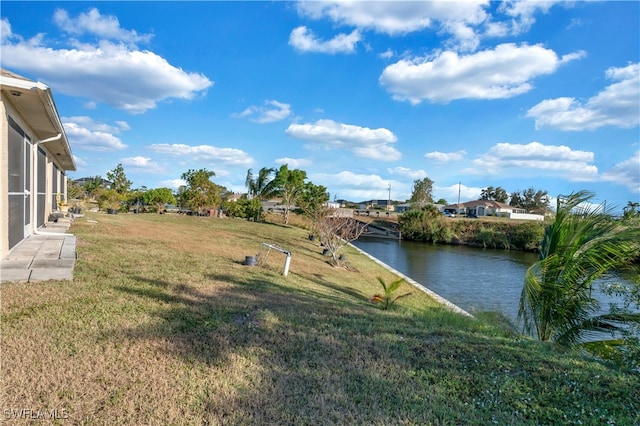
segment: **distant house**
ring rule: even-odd
[[[78,185],[83,186],[87,183],[93,183],[96,179],[96,177],[83,177],[83,178],[74,179],[72,182]],[[101,177],[97,177],[99,181],[101,186],[105,188],[108,188],[114,183]]]
[[[359,202],[359,210],[372,209],[383,209],[389,211],[394,211],[394,206],[392,201],[388,200],[370,200],[366,201]]]
[[[0,256],[4,257],[20,242],[31,235],[37,233],[50,214],[57,209],[59,200],[66,200],[67,184],[66,172],[76,170],[75,162],[49,87],[42,83],[33,81],[4,69],[0,69],[0,137],[2,142],[0,152]]]
[[[403,204],[399,204],[395,205],[395,212],[400,213],[402,213],[410,210],[413,206],[413,204],[411,203],[401,203]]]
[[[453,215],[465,215],[466,213],[466,209],[463,203],[459,204],[454,204],[448,205],[446,206],[442,209],[443,213],[449,213]]]
[[[478,217],[489,216],[499,216],[513,219],[534,220],[544,220],[544,216],[540,215],[527,214],[525,209],[512,206],[493,200],[476,200],[463,203],[448,205],[443,208],[443,211],[458,215],[474,215]]]
[[[248,197],[246,193],[232,193],[227,196],[227,201],[231,201],[236,202],[242,198],[244,197]]]

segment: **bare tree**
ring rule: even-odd
[[[344,266],[344,261],[340,254],[341,249],[346,245],[360,237],[364,231],[367,225],[351,217],[341,215],[339,209],[331,208],[325,208],[316,216],[316,224],[321,243],[331,257],[333,264],[337,266]]]

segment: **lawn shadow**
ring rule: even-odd
[[[318,284],[332,289],[338,292],[343,293],[352,297],[358,300],[364,301],[369,300],[367,296],[360,292],[350,288],[347,286],[340,286],[333,283],[327,280],[320,274],[314,274],[311,276],[306,276],[306,278]]]
[[[283,277],[267,273],[243,278],[225,274],[208,274],[205,281],[190,285],[130,275],[130,284],[116,286],[117,290],[131,297],[150,301],[151,315],[157,319],[112,335],[112,339],[136,339],[161,342],[159,349],[199,374],[225,378],[225,382],[210,387],[195,396],[198,405],[186,407],[203,424],[400,424],[467,424],[468,406],[478,400],[493,405],[483,414],[499,412],[506,424],[515,409],[513,403],[490,398],[486,395],[504,395],[506,385],[517,392],[527,388],[532,377],[552,382],[555,372],[547,365],[542,365],[539,347],[529,342],[514,343],[506,339],[492,339],[478,332],[480,326],[463,327],[460,321],[472,321],[462,317],[452,325],[450,316],[457,315],[442,308],[414,315],[391,310],[383,311],[363,301],[360,293],[328,283],[320,276],[314,276],[315,284],[332,289],[328,293],[317,287],[297,288],[278,281]],[[546,364],[577,372],[579,367],[554,360]],[[539,398],[555,398],[555,391]]]
[[[396,334],[405,328],[415,329],[415,321],[383,312],[365,302],[360,293],[339,288],[316,276],[317,283],[359,300],[363,300],[362,304],[345,301],[345,298],[308,289],[300,290],[260,278],[242,279],[221,274],[206,276],[212,283],[212,290],[131,275],[132,284],[114,287],[119,291],[131,296],[157,302],[158,307],[153,313],[159,321],[123,331],[111,337],[167,341],[162,350],[191,364],[232,369],[233,362],[239,355],[259,366],[260,378],[254,378],[260,385],[239,395],[230,406],[228,400],[224,405],[211,396],[205,405],[212,420],[219,421],[221,415],[236,416],[240,419],[257,418],[261,422],[276,418],[276,423],[299,417],[332,419],[326,408],[335,413],[358,412],[356,396],[368,395],[365,402],[371,406],[371,420],[382,412],[391,415],[399,410],[376,400],[387,387],[404,386],[404,381],[409,379],[400,367],[406,360],[393,359],[394,369],[388,371],[391,361],[389,345],[408,345]],[[258,373],[236,371],[229,374],[250,375]],[[390,327],[390,319],[396,322]]]

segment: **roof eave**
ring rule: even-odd
[[[57,145],[50,151],[55,151],[56,156],[64,156],[64,161],[54,156],[54,161],[62,170],[75,171],[76,166],[64,128],[60,120],[52,93],[48,86],[40,82],[35,82],[30,80],[8,76],[4,74],[0,76],[0,85],[4,91],[13,94],[12,91],[18,91],[35,92],[43,112],[46,116],[51,128],[44,134],[41,132],[35,135],[39,140],[34,141],[37,143],[50,138],[59,134],[60,138],[48,143]],[[30,114],[21,111],[21,107],[18,103],[13,105],[26,120]]]

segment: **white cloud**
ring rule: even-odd
[[[126,30],[120,27],[119,19],[115,16],[103,15],[95,8],[91,8],[88,12],[79,14],[77,18],[71,18],[65,10],[61,9],[57,9],[54,14],[53,20],[58,27],[67,32],[74,35],[81,35],[86,33],[95,35],[101,38],[114,40],[131,43],[143,42],[147,42],[154,36],[151,34],[139,34],[134,30]]]
[[[417,104],[425,100],[436,103],[446,103],[456,99],[495,99],[510,98],[530,91],[533,87],[532,80],[539,76],[552,73],[562,64],[583,56],[581,51],[559,58],[554,51],[538,45],[517,45],[509,43],[499,45],[495,48],[462,56],[452,51],[441,52],[433,57],[409,59],[404,59],[386,67],[378,80],[396,99]]]
[[[304,17],[318,20],[327,19],[338,25],[354,27],[362,31],[370,30],[394,36],[420,31],[429,30],[441,35],[451,35],[450,39],[445,41],[444,45],[458,51],[475,51],[484,37],[502,37],[518,35],[529,30],[535,22],[535,16],[540,13],[547,13],[555,4],[561,4],[565,7],[571,7],[573,2],[554,0],[545,1],[533,0],[504,1],[495,9],[489,0],[468,0],[464,1],[303,1],[297,2],[297,11]]]
[[[632,157],[617,164],[610,170],[602,174],[602,179],[605,181],[612,182],[627,187],[631,192],[640,194],[640,151],[637,151]]]
[[[338,24],[371,30],[392,35],[401,35],[433,27],[437,29],[449,27],[453,23],[459,23],[469,25],[476,25],[481,23],[488,17],[483,7],[489,4],[488,0],[474,0],[465,2],[435,1],[407,1],[403,2],[389,1],[368,2],[362,1],[306,1],[297,3],[297,7],[300,14],[313,19],[320,19],[327,18]],[[436,27],[437,22],[441,25]]]
[[[88,99],[87,105],[102,103],[133,113],[140,113],[156,107],[158,102],[173,98],[190,100],[214,84],[202,74],[186,72],[168,63],[166,59],[148,50],[141,50],[118,41],[114,42],[105,39],[83,43],[73,39],[52,41],[50,46],[44,44],[41,35],[25,42],[20,36],[14,36],[15,44],[6,38],[2,38],[2,66],[31,74],[46,82],[56,92]],[[129,41],[136,41],[137,32],[118,28],[113,17],[101,17],[97,11],[87,14],[87,20],[80,25],[79,31],[90,31],[101,36],[110,33],[112,38],[120,39],[128,37]],[[83,18],[72,19],[67,16],[67,20],[60,18],[63,22],[81,22]],[[7,20],[1,27],[11,29]],[[67,48],[59,47],[67,43]],[[60,16],[64,11],[57,11]]]
[[[119,137],[114,136],[124,130],[130,130],[127,123],[119,121],[116,126],[96,122],[89,117],[83,116],[77,116],[75,117],[62,117],[61,119],[67,136],[72,149],[107,152],[108,151],[116,151],[125,149],[128,146],[122,142]]]
[[[164,187],[172,189],[177,189],[181,186],[186,186],[187,182],[182,179],[174,179],[170,180],[164,180],[160,182],[160,186],[158,187]]]
[[[386,50],[386,51],[379,54],[378,57],[382,59],[391,59],[395,54],[393,50],[389,49]]]
[[[10,22],[5,18],[1,18],[3,19],[0,19],[0,42],[3,43],[7,40],[13,37],[11,26]]]
[[[466,152],[465,150],[459,150],[461,151],[446,153],[436,151],[425,154],[425,158],[435,160],[440,162],[444,162],[459,161],[465,158]]]
[[[448,46],[461,51],[473,51],[477,49],[480,44],[480,38],[475,29],[462,22],[458,21],[445,24],[446,31],[454,35],[454,41],[447,43]]]
[[[269,123],[283,120],[291,115],[291,106],[288,104],[279,102],[275,100],[265,100],[265,106],[250,106],[240,113],[233,114],[234,117],[241,118],[248,117],[253,121],[259,123]]]
[[[564,97],[544,100],[527,111],[527,117],[534,118],[536,129],[548,127],[568,131],[593,130],[605,126],[612,126],[626,128],[634,127],[640,125],[640,62],[620,68],[613,67],[607,70],[606,77],[616,82],[608,86],[602,91],[587,100],[584,104],[574,98]]]
[[[570,2],[563,0],[547,0],[543,1],[535,0],[521,0],[515,1],[509,0],[503,2],[497,10],[513,18],[507,26],[508,34],[516,35],[528,31],[535,22],[535,14],[538,12],[547,13],[551,7],[557,4],[562,4],[569,5]]]
[[[394,168],[388,168],[387,171],[390,175],[397,175],[402,177],[409,178],[413,180],[420,179],[427,177],[426,171],[422,170],[412,170],[408,168],[398,166]]]
[[[313,164],[311,160],[302,158],[300,159],[296,159],[285,157],[281,158],[277,158],[274,162],[279,165],[283,165],[287,164],[290,169],[299,169],[305,167],[311,166]]]
[[[473,200],[476,200],[480,198],[482,188],[474,187],[469,187],[461,183],[445,186],[447,187],[442,187],[435,185],[433,187],[433,197],[435,201],[443,197],[450,204],[456,204],[458,201],[458,196],[461,203]]]
[[[78,168],[83,168],[87,166],[89,164],[85,160],[73,154],[74,162]]]
[[[464,170],[465,173],[491,175],[496,175],[523,174],[527,169],[537,171],[535,173],[558,174],[570,181],[593,181],[597,179],[598,171],[597,167],[593,165],[594,159],[593,152],[573,150],[566,146],[547,146],[535,141],[525,145],[520,144],[500,143],[493,146],[489,151],[473,161],[473,167]]]
[[[129,124],[125,121],[120,120],[115,122],[115,125],[106,124],[97,122],[92,118],[88,116],[73,116],[71,117],[62,117],[61,120],[65,123],[74,123],[79,126],[86,128],[92,131],[97,131],[107,133],[119,134],[123,131],[131,130]]]
[[[129,171],[136,173],[162,173],[166,170],[154,161],[152,161],[150,157],[137,156],[135,157],[130,157],[121,159],[121,164]]]
[[[397,182],[383,179],[379,176],[374,174],[368,175],[358,174],[348,171],[343,171],[335,174],[328,174],[320,173],[312,175],[311,180],[315,183],[323,185],[335,192],[332,196],[353,201],[363,201],[373,199],[386,199],[388,196],[388,190],[390,183],[394,189],[402,185]]]
[[[284,131],[290,137],[318,144],[326,148],[342,149],[351,151],[359,157],[388,161],[393,161],[401,158],[401,153],[389,144],[397,142],[397,137],[389,130],[385,128],[372,129],[365,127],[340,123],[327,119],[323,119],[311,124],[292,124]]]
[[[451,34],[451,39],[445,42],[446,46],[461,51],[472,51],[478,48],[482,37],[502,37],[519,34],[529,30],[535,22],[535,14],[546,13],[555,4],[563,3],[568,8],[571,2],[553,0],[542,2],[538,0],[506,1],[492,11],[496,15],[495,22],[489,11],[492,5],[489,0],[469,0],[463,1],[303,1],[297,3],[297,10],[302,16],[316,20],[327,19],[338,25],[354,27],[363,31],[369,30],[394,36],[403,35],[414,32],[428,30],[441,34]]]
[[[157,153],[178,157],[188,157],[190,161],[211,162],[215,165],[221,164],[224,165],[233,165],[244,166],[253,164],[254,160],[250,155],[240,149],[230,148],[222,148],[209,145],[205,145],[191,146],[183,144],[154,144],[149,146],[150,150]]]
[[[357,43],[361,41],[361,34],[357,29],[348,34],[339,34],[327,41],[323,41],[317,38],[315,34],[305,26],[300,26],[291,31],[289,40],[289,44],[297,50],[303,52],[315,52],[332,54],[341,53],[354,53]]]

